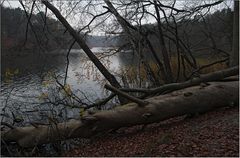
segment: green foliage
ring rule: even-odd
[[[16,69],[6,68],[4,76],[4,81],[5,83],[9,83],[13,82],[14,77],[20,73],[18,68]]]
[[[80,108],[79,113],[81,118],[82,117],[83,117],[85,113],[85,109],[84,108]]]

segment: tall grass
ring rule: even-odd
[[[147,82],[151,81],[148,79],[151,77],[146,69],[143,64],[139,64],[141,65],[129,65],[122,69],[122,75],[127,81],[127,82],[131,84],[139,82],[140,79],[142,82],[147,81]],[[170,59],[173,76],[176,81],[177,77],[179,72],[179,80],[177,81],[181,81],[185,80],[184,75],[182,63],[180,65],[180,71],[179,69],[177,57],[171,57],[171,59]],[[222,62],[224,63],[218,63],[204,69],[200,70],[200,74],[204,74],[212,72],[226,68],[227,66],[226,62]],[[157,76],[161,83],[163,82],[163,79],[161,75],[160,74],[159,69],[156,63],[152,61],[149,61],[148,63],[150,68],[151,68],[155,76]],[[216,61],[221,59],[215,59],[200,58],[196,58],[197,66],[199,67],[210,64]],[[185,72],[186,76],[189,76],[192,72],[193,70],[191,66],[187,64],[185,64]]]

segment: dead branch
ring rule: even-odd
[[[84,108],[85,110],[93,107],[98,107],[104,105],[110,100],[117,95],[115,93],[111,93],[107,98],[102,99],[99,101],[87,106]]]
[[[181,89],[196,85],[198,85],[203,82],[207,82],[218,81],[231,76],[238,75],[239,73],[239,67],[237,66],[234,67],[222,70],[207,74],[203,75],[202,75],[198,78],[194,78],[185,82],[179,83],[173,83],[164,85],[160,87],[148,89],[143,89],[137,88],[139,89],[122,88],[123,91],[130,92],[139,92],[144,93],[146,94],[139,98],[144,98],[150,95],[161,94],[166,92],[166,91],[170,92]]]
[[[139,106],[143,106],[149,103],[147,102],[142,100],[128,94],[110,85],[106,84],[105,87],[107,89],[112,91],[113,92],[126,98],[133,102],[137,103]]]

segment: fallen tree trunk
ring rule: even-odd
[[[234,81],[232,82],[210,82],[210,84],[206,86],[201,86],[190,87],[167,94],[150,98],[145,100],[149,103],[144,106],[139,106],[135,103],[130,103],[116,108],[112,110],[102,111],[97,112],[91,115],[89,114],[78,120],[72,120],[68,122],[56,124],[52,124],[51,126],[44,126],[44,125],[33,127],[32,126],[26,127],[19,127],[1,132],[2,139],[8,142],[11,141],[17,142],[21,147],[32,147],[36,145],[71,138],[81,137],[84,138],[90,137],[99,133],[108,131],[114,129],[142,124],[147,124],[161,121],[172,117],[201,112],[205,112],[215,108],[226,106],[233,103],[238,103],[239,93],[238,95],[239,81]]]
[[[150,96],[150,95],[163,94],[171,92],[177,90],[193,86],[198,85],[201,83],[206,82],[220,81],[224,79],[225,78],[239,74],[239,67],[237,66],[229,68],[222,70],[202,75],[198,78],[194,78],[185,82],[177,83],[166,84],[160,87],[149,89],[143,89],[139,88],[135,89],[129,88],[121,88],[120,90],[127,92],[137,92],[146,93],[140,98],[144,98]]]

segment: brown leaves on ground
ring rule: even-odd
[[[224,108],[220,109],[190,118],[180,117],[167,120],[162,122],[149,125],[143,130],[140,130],[142,126],[137,126],[130,128],[126,128],[120,129],[118,134],[108,134],[91,140],[90,143],[84,145],[66,153],[64,156],[149,156],[151,157],[156,156],[160,157],[167,156],[213,156],[217,157],[224,156],[239,157],[239,110],[237,106],[233,108]]]

